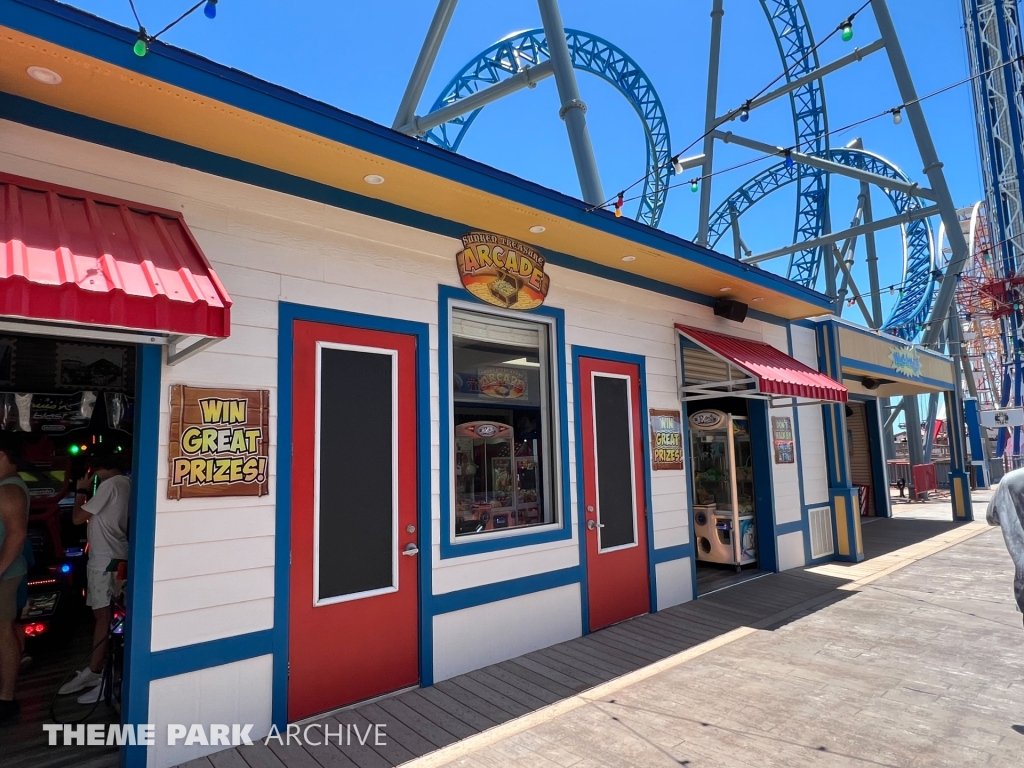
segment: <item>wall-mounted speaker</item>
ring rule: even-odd
[[[723,298],[718,298],[714,305],[714,315],[741,323],[745,320],[748,309],[748,305],[735,299]]]
[[[862,385],[865,389],[870,390],[874,390],[878,388],[882,382],[872,377],[867,376],[863,376],[861,380]]]

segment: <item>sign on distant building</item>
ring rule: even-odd
[[[982,426],[989,428],[1014,427],[1024,426],[1024,409],[1018,408],[1010,409],[986,410],[980,411],[980,418]]]

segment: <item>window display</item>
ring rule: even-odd
[[[548,329],[545,324],[458,310],[452,314],[452,369],[455,535],[460,537],[558,522],[551,477],[553,458],[551,451],[550,375]]]

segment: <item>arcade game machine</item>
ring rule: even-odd
[[[702,587],[718,581],[705,564],[714,564],[718,571],[728,565],[738,573],[746,566],[756,567],[757,559],[752,454],[747,417],[711,408],[693,412],[689,419],[693,481],[694,532],[698,562],[698,592],[707,592]]]

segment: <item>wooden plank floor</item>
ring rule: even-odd
[[[389,768],[706,641],[741,626],[772,630],[854,593],[835,589],[848,581],[797,569],[749,580],[664,611],[635,618],[609,628],[423,688],[345,710],[323,719],[333,730],[350,723],[364,733],[368,724],[383,723],[387,746],[362,745],[307,747],[254,746],[224,751],[184,764],[191,768]],[[18,683],[23,710],[21,726],[0,729],[4,768],[59,768],[72,765],[87,768],[113,768],[118,764],[116,750],[104,748],[46,748],[41,731],[50,694],[63,675],[88,647],[81,639],[63,653],[30,671]],[[863,525],[863,541],[869,559],[959,527],[954,522],[881,519]],[[104,712],[92,722],[112,719],[113,712]]]
[[[92,645],[92,617],[84,611],[68,642],[45,646],[34,651],[34,663],[20,672],[16,693],[20,708],[18,723],[0,727],[0,763],[6,768],[60,768],[67,766],[90,768],[112,768],[118,765],[118,747],[49,747],[41,723],[53,722],[48,711],[54,692],[73,668],[83,668]],[[55,713],[61,722],[74,722],[88,716],[93,705],[78,705],[77,694],[57,698]],[[118,711],[100,702],[87,721],[93,723],[119,723]]]
[[[714,638],[740,626],[772,629],[852,594],[835,589],[847,581],[818,575],[798,569],[747,581],[686,604],[636,618],[585,636],[440,682],[429,688],[416,689],[337,713],[321,721],[330,724],[332,734],[342,723],[355,725],[364,733],[368,724],[384,724],[387,746],[362,745],[287,747],[257,745],[222,752],[184,764],[188,768],[389,768],[457,741]]]

